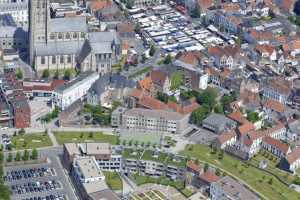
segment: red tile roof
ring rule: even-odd
[[[230,131],[222,133],[223,134],[219,135],[217,139],[218,141],[221,145],[223,144],[237,135],[235,130],[230,130]]]
[[[291,164],[297,160],[300,159],[300,149],[299,147],[295,149],[290,153],[286,156],[286,160],[287,160],[289,164]]]
[[[288,150],[289,150],[289,146],[287,144],[283,143],[279,140],[277,140],[269,136],[267,136],[263,138],[263,142],[272,146],[279,150],[285,154],[287,154]]]
[[[247,120],[240,111],[238,111],[230,113],[227,117],[241,124],[245,123],[246,121],[247,123]]]
[[[253,130],[255,129],[255,127],[253,123],[246,121],[248,122],[246,122],[240,126],[238,128],[239,133],[242,135],[248,133]]]
[[[276,101],[269,99],[268,100],[267,99],[263,105],[265,107],[274,110],[272,111],[280,112],[280,113],[284,112],[285,108],[284,110],[284,105],[277,101]]]
[[[189,160],[187,163],[187,168],[188,168],[196,172],[200,172],[202,169],[199,165],[195,164],[192,160]]]
[[[200,179],[208,183],[212,183],[218,181],[220,177],[209,171],[207,171],[203,173],[199,176],[199,180]]]

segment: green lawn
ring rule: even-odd
[[[125,141],[128,143],[130,141],[132,141],[134,144],[136,141],[140,144],[144,143],[145,146],[147,143],[151,143],[151,145],[156,144],[156,145],[159,144],[161,136],[161,134],[157,134],[153,133],[154,134],[144,133],[124,133],[122,134],[121,134],[120,138],[121,144],[124,140]]]
[[[105,180],[108,186],[111,190],[122,190],[123,188],[122,180],[121,179],[118,173],[116,172],[104,172],[105,178]]]
[[[16,150],[27,149],[39,148],[41,147],[52,146],[52,143],[50,139],[47,134],[41,133],[36,133],[32,134],[28,134],[13,136],[11,140],[13,145]]]
[[[221,169],[225,170],[229,172],[243,180],[262,194],[266,197],[271,200],[291,200],[291,199],[295,200],[300,199],[300,195],[296,192],[288,188],[288,187],[277,180],[276,177],[270,175],[256,168],[250,166],[240,161],[229,155],[224,154],[222,161],[218,159],[218,154],[211,154],[211,150],[208,146],[196,144],[191,147],[193,148],[187,147],[185,151],[181,152],[181,154],[192,157],[194,157],[200,160],[208,163],[213,164]],[[272,179],[272,181],[269,180]]]
[[[150,150],[146,150],[146,152],[145,150],[141,158],[143,160],[148,160],[157,162],[161,163],[165,163],[168,156],[166,153],[158,152],[160,153],[155,153],[155,152]]]
[[[109,143],[114,145],[117,144],[117,136],[113,135],[108,135],[104,134],[101,132],[55,132],[54,134],[58,143],[61,145],[65,143],[74,142],[100,142]]]
[[[289,184],[293,183],[296,178],[296,177],[287,172],[283,171],[276,167],[277,165],[280,161],[280,159],[275,157],[270,153],[265,151],[258,154],[250,160],[250,163],[254,164],[255,166],[259,166],[259,163],[263,160],[267,160],[268,162],[267,168],[265,170],[277,175],[279,177],[284,181]]]

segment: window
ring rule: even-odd
[[[42,56],[41,59],[41,64],[45,64],[45,56]]]
[[[54,56],[52,56],[52,64],[56,64],[56,57]]]
[[[66,33],[66,39],[70,39],[71,35],[70,37],[70,33]]]
[[[73,38],[76,39],[77,39],[78,35],[77,33],[73,33]]]
[[[54,40],[55,39],[55,35],[56,34],[52,33],[50,35],[50,40]]]
[[[60,57],[60,63],[63,64],[64,62],[64,56],[62,54]]]
[[[58,39],[63,39],[63,34],[61,33],[58,34]]]
[[[81,34],[81,38],[84,39],[85,37],[85,33],[83,31]]]
[[[71,55],[68,55],[67,59],[67,63],[71,63]]]

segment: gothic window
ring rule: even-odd
[[[83,31],[81,34],[81,38],[84,39],[85,37],[85,33]]]
[[[41,56],[41,64],[45,64],[45,56]]]
[[[63,64],[64,62],[64,56],[62,54],[60,57],[60,63]]]
[[[70,33],[66,33],[66,39],[70,39]]]
[[[54,40],[55,39],[55,35],[56,34],[52,33],[50,35],[50,40]]]
[[[63,34],[61,33],[58,34],[58,39],[63,39]]]
[[[52,64],[56,64],[56,57],[54,56],[52,56]]]
[[[77,39],[78,35],[76,32],[74,33],[73,34],[73,38],[76,39]]]
[[[71,63],[71,55],[68,55],[67,59],[67,63]]]

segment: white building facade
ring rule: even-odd
[[[78,100],[83,98],[85,96],[92,85],[99,77],[100,76],[96,73],[92,73],[88,72],[89,73],[83,73],[76,78],[75,80],[71,81],[65,85],[58,88],[54,91],[53,98],[53,104],[63,110],[67,109],[71,104]]]

